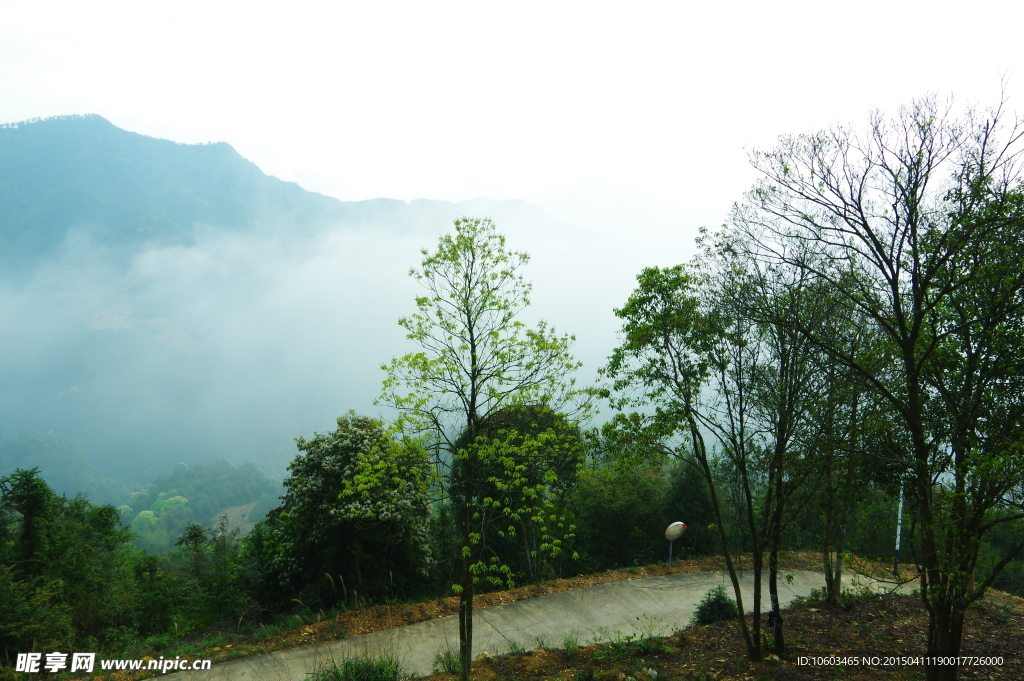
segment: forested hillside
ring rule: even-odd
[[[261,520],[271,508],[277,506],[281,488],[250,464],[235,466],[231,461],[221,461],[212,464],[176,465],[171,475],[157,477],[147,489],[132,494],[118,509],[125,524],[131,527],[136,536],[136,546],[149,552],[157,552],[169,550],[189,525],[198,524],[204,527],[216,526],[220,515],[235,507],[253,505],[251,523]],[[249,521],[250,516],[248,511],[244,520]]]
[[[10,475],[18,469],[38,468],[41,475],[55,492],[72,497],[81,492],[95,503],[119,503],[124,497],[134,480],[127,480],[115,470],[99,468],[81,448],[50,433],[41,434],[23,431],[13,436],[0,439],[0,476]]]

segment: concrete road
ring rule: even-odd
[[[731,598],[732,586],[725,572],[665,576],[599,585],[477,610],[474,614],[474,657],[484,651],[495,655],[508,652],[514,645],[528,650],[540,647],[561,648],[566,637],[573,637],[581,645],[612,640],[617,636],[667,635],[688,625],[697,606],[708,591],[724,584]],[[368,634],[223,663],[201,672],[180,672],[160,677],[176,681],[304,681],[315,670],[337,659],[386,653],[396,655],[406,671],[422,677],[431,673],[435,655],[447,646],[458,648],[458,616],[447,617]],[[805,596],[825,583],[820,573],[793,571],[791,580],[780,579],[780,596],[785,606],[796,596]],[[744,605],[752,611],[753,576],[748,572],[743,577]],[[763,583],[762,610],[768,610],[767,576]]]

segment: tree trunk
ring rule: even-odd
[[[711,499],[716,521],[716,525],[722,546],[723,554],[733,587],[737,606],[737,617],[743,638],[747,649],[748,659],[752,661],[760,661],[760,646],[755,646],[746,620],[739,580],[728,545],[727,537],[723,523],[721,508],[708,460],[703,437],[700,433],[696,423],[690,418],[689,425],[694,454],[698,461],[700,470],[706,481]]]
[[[947,658],[960,656],[965,610],[956,606],[944,599],[936,604],[935,615],[930,618],[928,632],[928,658]],[[956,681],[959,677],[959,665],[946,665],[930,664],[925,667],[925,681]]]
[[[842,557],[842,546],[840,545],[837,549],[835,558],[832,590],[828,595],[829,600],[834,601],[838,600],[842,593],[843,558]]]
[[[473,618],[473,575],[469,568],[470,562],[467,557],[461,582],[462,590],[460,594],[459,613],[460,659],[460,681],[469,681],[469,674],[472,662]]]
[[[769,570],[770,574],[769,587],[770,599],[772,608],[770,617],[773,628],[773,637],[774,641],[773,652],[779,655],[785,652],[785,645],[780,602],[778,594],[778,544],[774,542],[769,557]]]
[[[467,456],[465,470],[463,510],[463,567],[459,605],[460,665],[460,681],[468,681],[472,662],[474,577],[472,567],[477,547],[473,544],[475,479],[476,468],[475,452],[469,452]]]
[[[761,625],[760,619],[761,615],[762,588],[763,560],[762,547],[755,544],[752,554],[753,570],[753,604],[752,637],[754,646],[749,656],[752,661],[761,661],[763,654],[762,648]]]

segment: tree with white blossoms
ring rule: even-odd
[[[399,423],[409,432],[426,439],[441,477],[443,494],[456,489],[461,578],[452,588],[460,597],[459,615],[461,680],[467,681],[472,657],[472,610],[475,585],[483,578],[508,585],[512,570],[488,552],[483,538],[488,522],[500,521],[505,536],[513,536],[524,518],[536,523],[542,538],[538,550],[553,556],[562,552],[574,528],[551,511],[551,485],[557,477],[549,464],[540,482],[528,473],[526,461],[536,463],[559,455],[558,434],[550,429],[534,433],[510,425],[492,433],[485,426],[503,410],[524,407],[574,411],[578,417],[587,407],[570,407],[587,393],[575,388],[571,375],[580,365],[569,352],[574,336],[560,335],[542,320],[530,329],[517,317],[529,304],[531,286],[518,271],[530,260],[528,254],[507,250],[504,236],[498,233],[490,219],[464,218],[454,221],[455,233],[442,236],[434,253],[423,250],[422,266],[409,272],[426,293],[416,298],[417,312],[398,321],[420,349],[382,367],[387,373],[379,402],[399,410]],[[485,489],[494,490],[493,496],[479,493]]]
[[[285,599],[313,595],[318,592],[349,596],[386,595],[420,588],[432,565],[428,537],[430,460],[424,449],[409,438],[396,437],[382,422],[350,412],[337,420],[337,429],[328,433],[315,433],[311,439],[295,438],[300,452],[288,467],[291,476],[284,483],[286,490],[279,507],[272,511],[257,537],[269,571]]]

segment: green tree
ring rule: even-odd
[[[883,365],[862,362],[847,341],[799,314],[788,322],[833,361],[848,368],[899,416],[908,446],[898,463],[906,472],[914,511],[922,597],[929,614],[928,659],[959,655],[965,612],[1024,544],[1013,545],[980,584],[973,579],[983,535],[994,527],[1022,517],[1021,490],[1024,462],[1008,442],[1020,442],[1024,417],[1021,332],[1024,315],[1024,271],[1020,267],[1024,214],[1019,167],[1024,129],[1016,124],[1005,134],[1001,109],[980,115],[970,111],[958,120],[932,96],[912,103],[891,120],[875,113],[865,134],[838,127],[815,134],[782,138],[777,148],[751,157],[762,178],[735,212],[731,222],[753,246],[753,256],[766,263],[798,267],[820,282],[841,289],[850,318],[865,318],[866,330],[894,361]],[[958,667],[927,665],[928,680],[955,679]]]
[[[675,556],[707,554],[715,551],[714,516],[706,482],[692,460],[668,460],[672,453],[639,413],[618,413],[609,421],[586,433],[588,459],[565,503],[577,526],[575,542],[583,570],[594,571],[654,562],[667,557],[663,530],[672,522],[685,521],[689,528],[684,536],[675,543]]]
[[[778,558],[783,531],[794,515],[790,502],[801,487],[807,462],[797,444],[806,427],[809,396],[815,393],[816,374],[810,346],[803,337],[765,312],[778,311],[784,316],[810,303],[802,276],[793,268],[762,271],[724,234],[713,240],[701,239],[706,251],[688,267],[648,268],[638,277],[639,287],[616,313],[623,321],[624,342],[613,354],[606,369],[618,393],[626,396],[613,401],[618,406],[654,407],[653,424],[666,438],[678,432],[689,439],[688,446],[672,452],[681,458],[691,457],[711,490],[721,539],[739,607],[743,605],[737,576],[732,568],[727,531],[716,488],[727,490],[745,549],[751,552],[754,580],[752,633],[742,617],[739,623],[751,660],[761,658],[760,614],[763,559],[767,552],[771,609],[779,611]],[[781,620],[775,617],[775,649],[785,649]],[[716,452],[708,452],[705,432],[718,444]]]
[[[17,573],[15,565],[0,565],[0,646],[7,652],[30,650],[34,647],[54,650],[69,646],[74,638],[71,610],[65,601],[63,591],[63,582],[42,577],[27,577]]]
[[[38,467],[28,470],[18,469],[12,474],[0,479],[0,507],[18,516],[18,529],[13,543],[14,559],[20,564],[20,571],[36,576],[43,573],[45,565],[41,555],[45,549],[46,535],[45,528],[58,501],[57,497],[39,474]]]
[[[393,587],[408,595],[427,576],[431,562],[427,549],[428,483],[431,466],[424,450],[413,441],[393,438],[382,422],[350,412],[337,420],[337,430],[295,440],[301,453],[291,462],[281,503],[256,530],[247,544],[248,559],[263,563],[263,591],[277,594],[280,602],[297,597],[341,600],[343,589],[363,593],[363,597],[392,595]]]
[[[526,253],[507,251],[505,240],[489,219],[463,218],[455,221],[455,233],[441,237],[436,252],[423,251],[421,268],[409,271],[426,293],[416,299],[417,312],[398,321],[421,349],[381,367],[387,372],[379,402],[398,409],[403,426],[426,439],[443,478],[443,486],[456,485],[461,489],[463,507],[458,510],[461,576],[454,589],[459,595],[461,680],[467,681],[472,653],[472,609],[475,584],[486,574],[498,581],[495,571],[508,577],[510,568],[498,565],[497,557],[485,560],[482,532],[489,515],[507,517],[509,533],[515,533],[515,523],[527,517],[539,523],[543,536],[539,550],[559,553],[568,530],[543,513],[545,485],[558,478],[549,470],[540,484],[533,484],[523,460],[523,452],[531,452],[527,458],[542,458],[547,450],[546,440],[558,435],[522,433],[507,428],[496,438],[484,431],[487,420],[502,410],[518,405],[543,405],[560,411],[580,394],[569,377],[580,365],[569,352],[573,336],[559,335],[543,321],[530,329],[516,317],[528,306],[531,287],[518,272],[529,261]],[[494,486],[503,496],[481,498],[477,490],[486,483]],[[484,467],[488,462],[500,464],[500,476]]]
[[[585,444],[578,425],[544,405],[522,405],[518,404],[499,410],[483,420],[478,437],[494,440],[504,440],[510,437],[509,462],[492,459],[480,460],[476,498],[471,504],[484,509],[481,540],[484,550],[512,569],[514,577],[534,581],[558,568],[540,549],[543,539],[542,526],[532,521],[528,508],[534,505],[530,490],[545,488],[554,496],[563,498],[576,483],[578,470],[585,456]],[[484,501],[488,499],[505,499],[509,507],[522,510],[516,519],[492,514]],[[457,474],[449,486],[449,506],[461,509],[466,501]],[[506,462],[521,475],[520,484],[503,487],[501,483],[506,477]],[[472,445],[465,433],[455,445],[461,450]],[[530,446],[543,441],[543,447]]]
[[[78,636],[99,636],[106,627],[131,623],[134,615],[135,585],[132,575],[131,531],[122,525],[117,509],[109,505],[96,506],[80,495],[72,499],[56,496],[34,468],[28,471],[20,470],[0,480],[0,524],[13,535],[12,539],[0,542],[0,569],[4,570],[2,590],[14,609],[34,604],[40,609],[31,621],[6,621],[7,633],[18,639],[18,631],[67,632],[71,625]],[[44,622],[53,617],[53,627]]]
[[[619,419],[646,432],[645,439],[652,442],[670,441],[678,435],[688,442],[664,452],[684,460],[689,456],[706,481],[723,554],[732,583],[738,610],[744,612],[742,595],[724,520],[725,503],[715,482],[713,453],[707,443],[703,419],[707,409],[704,387],[715,371],[714,355],[733,348],[742,352],[746,346],[726,333],[727,322],[719,317],[718,312],[703,305],[700,294],[700,278],[682,265],[669,268],[646,268],[637,276],[638,286],[624,306],[615,312],[623,321],[624,342],[614,351],[604,372],[614,381],[613,388],[618,395],[611,403],[621,409],[632,406],[654,409],[647,419],[636,414]],[[752,636],[745,617],[737,617],[749,656],[759,658],[759,642]],[[742,435],[745,430],[740,419],[733,432]],[[741,437],[736,444],[745,444],[745,438]]]

